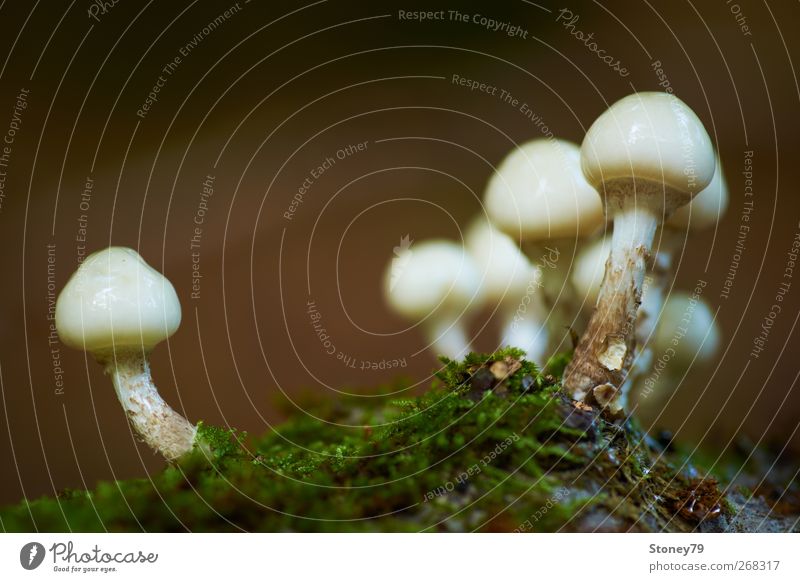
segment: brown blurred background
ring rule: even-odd
[[[653,63],[659,61],[673,90],[697,112],[720,149],[731,191],[730,208],[719,228],[688,239],[677,266],[676,287],[691,289],[700,278],[708,282],[704,296],[718,312],[725,339],[719,359],[710,367],[694,369],[658,423],[710,449],[724,450],[735,436],[798,450],[798,313],[800,281],[793,284],[759,359],[748,356],[782,278],[800,215],[798,145],[798,80],[792,64],[800,55],[793,29],[800,15],[797,3],[653,1],[534,3],[518,0],[440,4],[321,2],[241,2],[121,2],[102,11],[89,1],[2,4],[0,134],[10,129],[19,92],[29,90],[7,162],[0,219],[3,266],[0,327],[3,414],[0,418],[0,503],[111,479],[142,476],[163,463],[133,439],[109,381],[90,357],[48,341],[48,256],[56,294],[78,264],[81,215],[85,215],[86,253],[114,244],[133,247],[174,282],[184,307],[182,329],[152,356],[155,379],[164,397],[188,417],[260,433],[284,418],[302,393],[333,397],[342,392],[370,395],[376,386],[405,374],[413,387],[428,385],[435,363],[420,333],[389,312],[380,294],[382,272],[401,236],[459,238],[460,230],[480,209],[480,196],[493,167],[516,144],[542,134],[517,108],[496,97],[451,83],[454,74],[504,89],[536,112],[556,135],[579,142],[587,127],[610,103],[634,90],[659,90]],[[744,195],[745,151],[752,151],[753,211],[741,260],[728,300],[719,297],[737,245]],[[580,18],[573,23],[630,72],[623,78],[556,20],[564,6]],[[366,147],[339,160],[314,181],[290,221],[283,217],[297,191],[312,170],[341,149],[362,142]],[[313,299],[340,359],[325,352],[305,311]],[[191,241],[208,175],[214,179],[193,264]],[[471,21],[475,13],[519,26],[526,35],[509,36]],[[445,20],[421,22],[400,19],[398,10],[445,10]],[[360,370],[360,361],[406,360],[400,370]],[[136,115],[161,75],[164,79],[156,100],[143,117]],[[476,339],[479,349],[495,348],[492,322]],[[192,298],[193,265],[200,272],[199,298]],[[449,19],[448,9],[469,15],[467,23]],[[475,331],[485,326],[489,312],[472,320]],[[87,205],[81,204],[87,178],[93,183]],[[168,75],[161,70],[178,55],[182,59]]]

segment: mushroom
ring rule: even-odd
[[[695,232],[709,228],[717,223],[724,214],[728,206],[729,192],[719,156],[717,156],[715,170],[712,180],[703,190],[692,199],[690,203],[677,209],[673,215],[667,220],[664,226],[665,235],[667,232],[674,233]]]
[[[552,339],[559,346],[564,338],[563,328],[571,324],[574,316],[573,294],[568,274],[578,241],[597,232],[604,225],[603,206],[597,192],[586,180],[581,172],[579,147],[570,141],[554,139],[536,139],[517,147],[500,164],[488,183],[484,196],[486,212],[494,225],[515,240],[520,240],[529,259],[543,271],[542,281],[547,304],[551,309],[551,329],[560,331]]]
[[[658,225],[710,184],[715,170],[714,149],[702,123],[688,106],[675,96],[667,93],[645,92],[627,96],[614,104],[595,121],[586,134],[581,150],[582,169],[587,179],[603,195],[607,215],[614,219],[611,248],[596,308],[565,372],[564,386],[574,399],[595,402],[613,414],[619,413],[624,401],[621,388],[635,355],[635,324],[655,232]]]
[[[491,223],[480,217],[469,226],[465,235],[465,245],[475,261],[482,279],[483,297],[493,304],[502,321],[501,344],[525,349],[528,360],[543,364],[547,347],[548,335],[546,327],[547,310],[543,301],[541,290],[541,270],[530,262],[511,238],[493,227]]]
[[[685,369],[695,361],[704,362],[711,361],[718,352],[721,341],[721,334],[714,313],[706,301],[697,295],[684,292],[674,292],[665,302],[663,311],[652,340],[653,346],[657,353],[670,353],[670,361]]]
[[[664,294],[669,282],[672,268],[673,257],[686,237],[686,233],[695,233],[716,224],[727,208],[728,200],[728,190],[720,162],[717,156],[714,175],[710,183],[692,199],[690,203],[677,209],[673,215],[666,220],[662,227],[660,240],[648,286],[649,291],[643,298],[637,321],[637,341],[647,341],[654,329],[664,302]]]
[[[716,170],[710,184],[692,199],[690,203],[678,209],[662,227],[661,240],[651,273],[646,275],[642,291],[642,301],[637,314],[635,329],[636,343],[641,348],[628,374],[628,381],[634,383],[649,372],[653,362],[652,340],[662,313],[665,290],[667,286],[674,253],[684,239],[683,233],[705,229],[716,223],[727,207],[728,191],[718,157]],[[610,237],[604,237],[583,248],[579,254],[572,275],[573,286],[580,297],[585,297],[585,304],[593,308],[597,300],[609,251]]]
[[[668,297],[663,306],[663,311],[650,341],[654,359],[654,366],[644,380],[636,382],[636,390],[632,392],[636,399],[638,409],[645,412],[663,401],[685,373],[694,365],[710,363],[719,351],[721,340],[721,333],[711,308],[701,297],[683,292],[675,292]]]
[[[181,321],[181,307],[173,286],[165,277],[148,265],[136,251],[121,247],[110,247],[87,256],[59,294],[56,306],[56,326],[61,341],[68,346],[90,352],[111,377],[119,400],[136,433],[152,448],[171,461],[190,451],[195,441],[196,427],[170,407],[161,397],[152,381],[148,359],[153,348],[176,331]]]
[[[394,311],[410,320],[418,322],[424,330],[427,340],[435,352],[452,359],[459,359],[472,350],[463,324],[460,320],[466,311],[481,301],[481,278],[474,261],[461,245],[437,238],[406,249],[401,261],[395,258],[386,270],[384,281],[384,294],[390,306]]]

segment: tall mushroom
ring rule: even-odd
[[[574,313],[573,291],[568,276],[575,248],[580,240],[597,232],[604,223],[602,203],[595,190],[586,180],[581,172],[579,147],[572,142],[556,139],[536,139],[517,147],[502,161],[488,183],[484,196],[484,202],[487,214],[494,225],[513,239],[521,241],[524,250],[531,262],[543,270],[542,281],[551,317],[554,343],[560,344],[565,335],[563,327],[571,324]]]
[[[693,198],[690,203],[678,209],[661,228],[661,235],[656,235],[659,244],[651,273],[646,276],[635,326],[635,335],[638,353],[626,380],[633,385],[649,373],[654,362],[653,340],[663,318],[665,290],[668,285],[674,255],[687,234],[708,228],[717,222],[727,208],[728,192],[718,157],[716,170],[710,184]],[[583,248],[579,254],[572,275],[572,282],[578,295],[585,298],[585,305],[594,307],[598,296],[609,251],[610,237],[604,237]]]
[[[119,400],[134,430],[149,446],[169,460],[173,460],[192,450],[197,428],[170,407],[161,397],[152,380],[148,358],[153,348],[176,331],[181,321],[181,307],[174,288],[166,278],[147,264],[138,253],[128,248],[110,247],[87,256],[59,294],[56,306],[56,324],[60,339],[68,346],[90,352],[111,377]]]
[[[485,218],[477,218],[468,228],[465,235],[465,246],[474,259],[479,271],[485,300],[493,305],[501,320],[501,344],[525,349],[528,360],[543,364],[547,349],[548,333],[545,324],[547,312],[541,293],[541,270],[530,262],[512,239],[495,228]]]
[[[634,357],[635,345],[635,324],[655,232],[658,225],[710,183],[715,169],[714,148],[702,123],[688,106],[675,96],[665,93],[648,92],[629,95],[614,104],[596,120],[587,133],[581,148],[582,169],[587,179],[603,196],[607,215],[614,219],[611,248],[596,309],[564,375],[564,386],[574,399],[594,401],[616,415],[621,409],[623,400],[621,388]]]
[[[449,241],[436,239],[419,244],[406,250],[401,265],[388,265],[384,279],[384,294],[391,308],[397,313],[422,326],[428,342],[436,353],[454,359],[462,358],[471,348],[462,318],[469,309],[481,301],[481,278],[473,260],[461,245]]]

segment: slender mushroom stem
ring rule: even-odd
[[[664,304],[665,292],[670,276],[672,260],[672,249],[662,245],[658,252],[653,255],[651,273],[646,279],[645,289],[643,291],[644,296],[638,314],[636,328],[636,336],[638,344],[644,344],[651,339],[658,322]]]
[[[569,344],[571,335],[568,330],[573,326],[577,304],[574,288],[570,280],[571,266],[579,242],[576,237],[558,237],[541,241],[523,243],[523,249],[528,259],[544,273],[542,293],[544,302],[548,309],[548,326],[551,331],[550,338],[550,353],[557,353],[565,348],[565,344]]]
[[[148,359],[149,353],[139,348],[118,349],[114,352],[108,351],[96,353],[95,357],[112,379],[119,400],[129,420],[136,432],[150,447],[164,456],[167,460],[172,461],[192,450],[197,430],[189,421],[170,407],[161,397],[152,380]]]
[[[642,294],[641,304],[637,314],[635,330],[636,352],[629,371],[626,375],[619,398],[619,405],[624,408],[628,405],[629,397],[637,383],[652,370],[654,359],[653,349],[651,344],[664,302],[664,291],[667,275],[661,272],[661,268],[664,264],[661,253],[658,253],[654,261],[655,265],[651,276],[646,278]]]
[[[481,276],[484,300],[495,306],[492,315],[496,315],[501,326],[499,345],[523,348],[529,360],[543,363],[547,349],[548,333],[545,326],[548,314],[543,295],[543,268],[533,264],[521,249],[516,241],[480,216],[468,228],[464,238],[465,247],[473,258]],[[548,260],[557,261],[557,256]]]
[[[611,249],[596,309],[576,350],[572,361],[565,371],[565,386],[576,400],[582,400],[591,394],[602,407],[611,404],[611,412],[618,412],[624,399],[620,389],[635,354],[635,325],[652,244],[660,218],[649,206],[642,204],[642,200],[663,195],[654,184],[651,192],[641,192],[645,184],[636,184],[638,196],[629,195],[615,196],[609,200],[609,211],[615,210]]]
[[[504,316],[501,331],[501,345],[516,347],[525,349],[527,359],[543,366],[547,358],[550,339],[550,334],[546,324],[548,317],[548,309],[543,292],[545,286],[543,268],[534,267],[532,275],[525,288],[524,293],[521,297],[516,294],[506,297],[500,307],[501,315]]]
[[[434,353],[443,355],[451,359],[461,359],[472,350],[471,345],[463,326],[456,319],[448,317],[435,317],[429,322],[426,330],[428,339],[434,352]]]
[[[530,309],[520,316],[513,313],[501,330],[502,344],[506,346],[518,347],[525,350],[527,359],[543,366],[548,350],[548,332],[544,323],[545,317],[535,309]]]

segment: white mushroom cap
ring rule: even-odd
[[[526,143],[513,150],[500,164],[488,183],[484,198],[487,213],[496,227],[510,235],[533,241],[557,238],[575,238],[589,235],[595,232],[604,221],[602,201],[593,187],[587,183],[581,171],[580,160],[580,150],[576,144],[564,140],[538,139]]]
[[[717,158],[716,169],[711,183],[694,197],[690,203],[678,209],[668,220],[666,224],[668,227],[683,231],[692,230],[700,230],[708,228],[718,221],[724,214],[728,206],[729,192],[719,158]]]
[[[652,340],[652,345],[657,357],[669,352],[670,360],[683,367],[690,366],[693,360],[698,364],[712,360],[720,347],[721,335],[719,328],[714,319],[714,314],[708,304],[701,298],[681,292],[675,292],[668,297],[665,303]]]
[[[165,277],[148,265],[136,251],[121,247],[110,247],[87,256],[59,294],[56,307],[56,324],[59,336],[66,345],[93,352],[110,348],[134,347],[150,349],[174,333],[181,322],[181,308],[175,289]]]
[[[686,203],[711,182],[715,167],[715,154],[711,141],[701,121],[688,106],[674,95],[657,92],[643,92],[630,95],[616,102],[595,121],[586,134],[581,149],[583,173],[592,185],[602,192],[604,183],[608,194],[615,181],[663,184],[667,187],[668,198],[675,197],[667,203],[667,213]]]
[[[450,241],[437,239],[418,244],[408,249],[401,265],[391,265],[387,268],[384,279],[384,293],[391,307],[400,314],[412,320],[420,320],[436,311],[456,317],[473,303],[480,300],[481,291],[480,287],[481,279],[479,272],[472,259],[462,246]]]
[[[597,301],[611,247],[611,240],[609,236],[605,236],[584,247],[577,256],[571,276],[572,283],[578,295],[578,299],[583,298],[586,307],[594,307]]]
[[[508,236],[495,228],[482,216],[472,222],[465,233],[465,246],[475,261],[482,281],[483,293],[487,300],[519,302],[521,297],[526,293],[529,286],[538,282],[541,277],[541,271],[529,261],[514,241]]]

